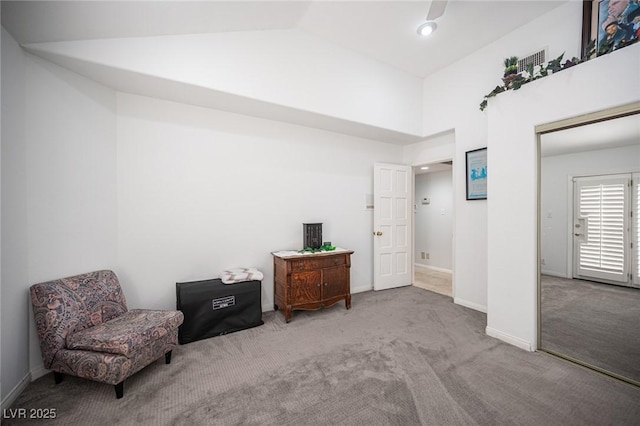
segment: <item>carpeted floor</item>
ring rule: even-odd
[[[57,418],[47,424],[74,425],[88,424],[131,425],[135,424],[208,425],[465,425],[633,425],[640,419],[640,389],[542,353],[529,353],[485,335],[486,318],[484,314],[453,304],[451,298],[410,286],[397,289],[353,294],[352,309],[346,310],[343,303],[316,312],[294,312],[293,321],[286,325],[280,313],[265,313],[263,326],[184,345],[175,350],[171,365],[158,361],[126,381],[124,399],[116,400],[111,386],[70,377],[56,387],[50,374],[33,382],[15,402],[13,408],[56,408]],[[27,422],[4,419],[3,424],[19,424]]]
[[[581,280],[560,278],[544,275],[542,279],[542,336],[541,347],[545,348],[628,378],[640,383],[640,289],[604,284]]]

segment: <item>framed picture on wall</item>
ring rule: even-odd
[[[637,0],[592,0],[590,33],[592,38],[596,40],[596,51],[598,55],[608,53],[616,49],[637,41],[640,34],[640,5]]]
[[[478,149],[466,152],[466,200],[487,200],[487,147]]]

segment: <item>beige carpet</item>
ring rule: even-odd
[[[452,297],[452,278],[451,273],[438,271],[431,269],[416,267],[415,270],[415,277],[413,285],[422,289],[428,290],[436,293]]]
[[[409,286],[397,289],[354,294],[350,311],[341,303],[320,311],[296,311],[288,325],[280,312],[265,313],[263,326],[187,344],[176,348],[170,366],[159,360],[125,381],[123,399],[116,399],[112,386],[71,377],[56,386],[51,375],[44,376],[29,385],[11,408],[56,410],[56,419],[37,422],[48,425],[329,425],[545,425],[637,425],[640,418],[640,389],[631,386],[542,353],[529,353],[485,335],[486,315],[454,304],[449,297]],[[34,420],[5,418],[1,424],[33,424]]]

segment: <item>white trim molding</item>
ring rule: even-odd
[[[1,406],[2,410],[8,409],[22,392],[23,392],[30,383],[51,372],[51,370],[46,369],[43,364],[41,364],[33,369],[19,381],[19,382],[9,393],[2,401]]]
[[[367,286],[352,286],[350,290],[351,290],[351,294],[361,293],[364,292],[373,290],[373,286],[371,285]]]
[[[30,374],[31,378],[31,381],[34,381],[47,374],[51,372],[51,370],[46,369],[43,364],[41,364],[35,368],[31,370]]]
[[[535,351],[534,347],[530,342],[495,329],[488,326],[486,328],[486,334],[490,336],[529,352]]]
[[[26,374],[12,390],[8,393],[6,397],[2,400],[1,407],[3,411],[9,408],[17,398],[26,388],[31,381],[31,373]]]
[[[452,273],[452,270],[450,269],[443,268],[434,266],[417,263],[414,263],[414,266],[418,268],[425,269],[433,270],[441,272]]]
[[[474,310],[482,312],[486,314],[487,312],[487,307],[483,305],[480,305],[457,297],[455,298],[454,299],[454,303]]]
[[[544,270],[544,269],[540,271],[542,275],[547,275],[556,277],[560,278],[571,279],[566,273],[549,270]]]

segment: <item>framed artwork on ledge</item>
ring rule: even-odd
[[[595,49],[597,55],[605,54],[638,41],[640,37],[640,2],[636,0],[592,0],[583,2],[583,29],[582,40],[584,49],[589,40],[594,39],[596,43]]]
[[[466,200],[487,200],[487,147],[466,152]]]

